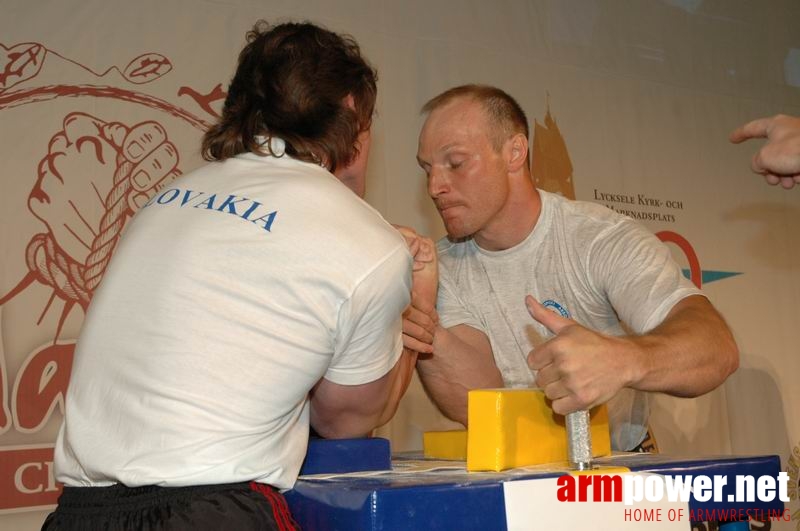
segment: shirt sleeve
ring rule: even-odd
[[[704,295],[683,274],[679,266],[673,259],[668,247],[655,236],[637,222],[626,219],[601,232],[592,243],[589,253],[590,270],[620,319],[626,323],[636,333],[646,333],[660,324],[675,304],[690,295]]]
[[[378,379],[387,373],[396,363],[402,353],[402,313],[410,301],[411,277],[411,258],[404,245],[400,245],[359,282],[349,298],[342,303],[338,313],[337,329],[334,340],[334,354],[324,378],[332,382],[341,385],[355,385],[367,383]]]
[[[458,295],[459,291],[450,270],[440,260],[439,265],[439,284],[437,302],[437,311],[440,321],[440,325],[444,328],[451,328],[458,325],[468,325],[482,332],[487,333],[484,325],[473,313],[469,311],[467,305]]]

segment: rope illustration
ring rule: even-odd
[[[84,267],[82,278],[84,285],[92,293],[99,283],[113,252],[126,219],[131,213],[127,200],[127,195],[131,187],[130,173],[134,165],[122,155],[118,154],[113,186],[105,200],[106,211],[101,219],[99,231],[92,243],[91,252],[87,258]]]
[[[128,195],[132,187],[130,177],[134,164],[123,155],[118,153],[113,187],[104,200],[105,212],[102,216],[98,233],[92,242],[91,251],[84,264],[80,264],[63,251],[54,239],[52,233],[39,233],[32,238],[26,249],[26,263],[30,272],[13,290],[0,300],[0,305],[6,302],[35,280],[53,288],[56,295],[71,304],[77,303],[86,309],[95,289],[99,284],[116,246],[127,219],[133,212],[128,202]],[[177,169],[170,173],[174,176],[181,174]]]
[[[58,296],[66,300],[79,303],[82,307],[86,308],[91,297],[91,292],[87,291],[82,280],[82,266],[66,254],[58,247],[50,233],[39,233],[32,238],[26,249],[26,263],[30,271],[26,285],[35,279],[53,288]],[[30,278],[32,273],[35,278]],[[21,285],[17,287],[25,287]]]

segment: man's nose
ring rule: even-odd
[[[433,199],[440,195],[449,191],[449,182],[443,168],[434,166],[432,167],[428,176],[428,181],[427,185],[429,194]]]

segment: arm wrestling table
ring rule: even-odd
[[[364,472],[301,475],[293,489],[285,493],[292,514],[302,529],[310,531],[323,530],[370,531],[385,530],[507,530],[503,482],[558,477],[570,472],[567,464],[542,465],[495,472],[467,472],[463,462],[422,459],[418,453],[393,456],[390,470],[376,470]],[[767,476],[777,477],[781,469],[778,456],[684,458],[654,454],[617,454],[609,457],[597,459],[595,465],[625,467],[634,472],[647,472],[665,475],[721,475],[730,478],[723,490],[723,500],[734,491],[736,475]],[[688,504],[691,511],[748,510],[774,514],[783,511],[784,505],[777,497],[771,502],[701,502],[692,496]],[[321,471],[308,458],[303,470]],[[355,455],[366,455],[362,450]]]

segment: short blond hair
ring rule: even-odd
[[[481,103],[487,114],[492,130],[489,135],[494,145],[495,150],[499,151],[505,141],[513,135],[520,133],[529,139],[529,129],[527,117],[518,102],[503,90],[488,85],[468,84],[452,88],[436,96],[427,102],[421,109],[422,114],[430,114],[435,110],[461,98],[471,99]]]

